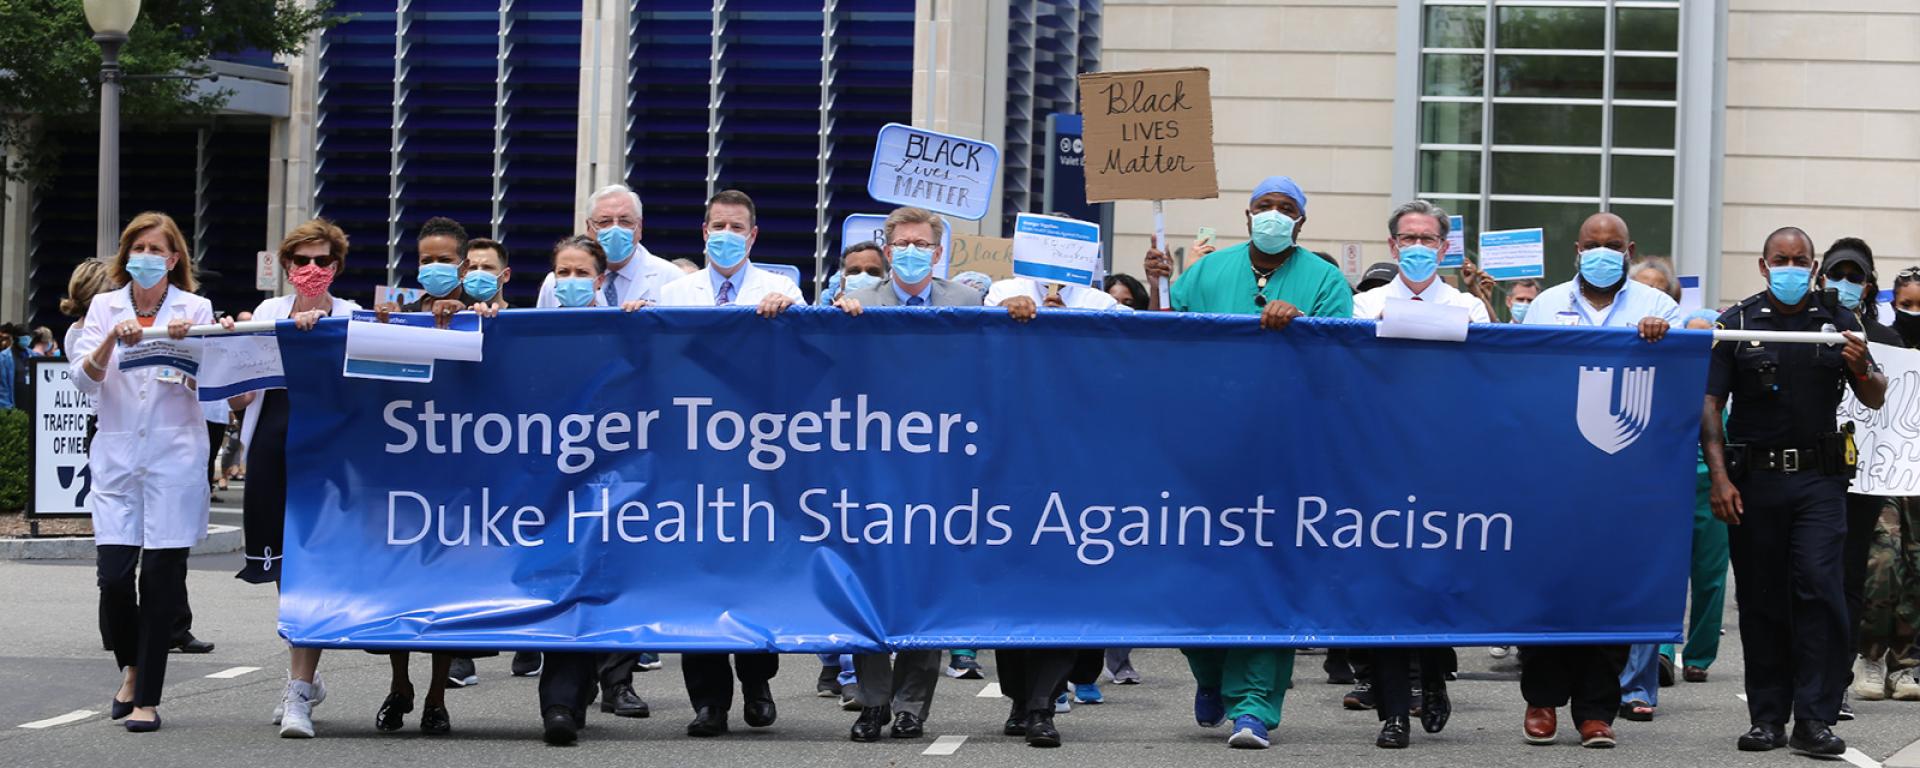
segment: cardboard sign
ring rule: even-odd
[[[1098,225],[1070,219],[1022,213],[1017,216],[1012,244],[1013,273],[1018,276],[1031,278],[1039,281],[1086,286],[1094,285],[1102,270],[1100,255],[1100,229]]]
[[[92,488],[86,439],[88,417],[93,412],[89,402],[72,383],[69,362],[66,358],[34,358],[29,360],[35,382],[32,427],[32,497],[26,511],[29,517],[80,516],[88,514],[87,498]]]
[[[1448,244],[1448,250],[1442,257],[1439,263],[1439,268],[1459,268],[1464,266],[1466,248],[1465,241],[1465,226],[1464,217],[1460,215],[1450,215],[1449,219],[1447,240]]]
[[[1093,73],[1079,75],[1080,102],[1084,119],[1086,198],[1089,202],[1132,200],[1209,199],[1219,195],[1214,153],[1209,70],[1191,69]]]
[[[1000,172],[1000,152],[995,144],[921,129],[890,122],[879,131],[868,183],[868,195],[878,201],[918,207],[971,220],[980,220],[988,214],[996,179]]]
[[[1013,276],[1012,255],[1013,243],[1011,239],[961,234],[954,237],[951,251],[951,272],[956,275],[971,271],[985,274],[996,282]]]
[[[1496,280],[1503,281],[1544,277],[1544,231],[1540,228],[1482,232],[1479,237],[1479,266],[1486,274]]]
[[[840,245],[841,252],[855,244],[869,241],[885,249],[884,224],[887,216],[882,214],[851,214],[843,222]],[[934,265],[933,273],[935,277],[947,280],[950,276],[950,266],[954,235],[950,221],[947,226],[943,227],[941,246],[943,254],[949,254]]]

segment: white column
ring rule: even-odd
[[[576,220],[584,221],[587,213],[583,203],[593,191],[610,184],[625,182],[627,166],[628,93],[630,6],[628,0],[583,0],[579,119],[577,138],[576,188]]]
[[[987,141],[1004,148],[1009,0],[916,0],[915,45],[912,122],[913,126]],[[1002,186],[997,181],[988,215],[978,223],[948,218],[958,233],[1000,235]]]
[[[0,321],[23,321],[27,319],[27,308],[32,198],[32,187],[17,178],[10,178],[0,190],[4,197],[0,199]],[[5,152],[0,152],[0,162],[6,162]]]

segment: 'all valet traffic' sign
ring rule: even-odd
[[[1000,165],[1000,152],[994,144],[890,122],[879,131],[868,183],[868,194],[877,201],[919,207],[969,220],[980,220],[988,214]]]

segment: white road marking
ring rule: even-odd
[[[206,675],[205,677],[211,679],[233,679],[254,672],[259,671],[260,667],[246,666],[238,666]]]
[[[26,723],[18,727],[27,729],[43,729],[80,721],[95,716],[97,712],[83,709],[74,711],[52,718]]]
[[[1861,768],[1882,768],[1882,763],[1873,760],[1864,753],[1857,749],[1849,747],[1842,756],[1845,761]]]
[[[975,696],[981,698],[999,698],[1002,694],[999,682],[989,682]]]
[[[969,737],[965,735],[943,735],[936,738],[935,742],[925,749],[921,754],[932,756],[945,756],[954,754],[964,743]],[[1871,768],[1879,768],[1877,762]]]
[[[1741,693],[1739,694],[1735,694],[1736,697],[1743,702],[1747,702],[1748,698],[1746,694]]]

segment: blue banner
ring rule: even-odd
[[[1685,602],[1698,424],[1710,336],[1678,331],[1651,345],[1626,330],[1474,325],[1465,344],[1376,339],[1369,321],[1300,320],[1284,331],[1262,331],[1253,317],[1047,312],[1023,325],[988,309],[872,310],[855,319],[830,309],[795,308],[770,321],[744,309],[511,311],[487,323],[483,363],[443,361],[431,384],[341,378],[346,321],[280,335],[292,409],[281,633],[297,644],[329,647],[828,651],[931,647],[1331,645],[1470,645],[1677,640]]]

